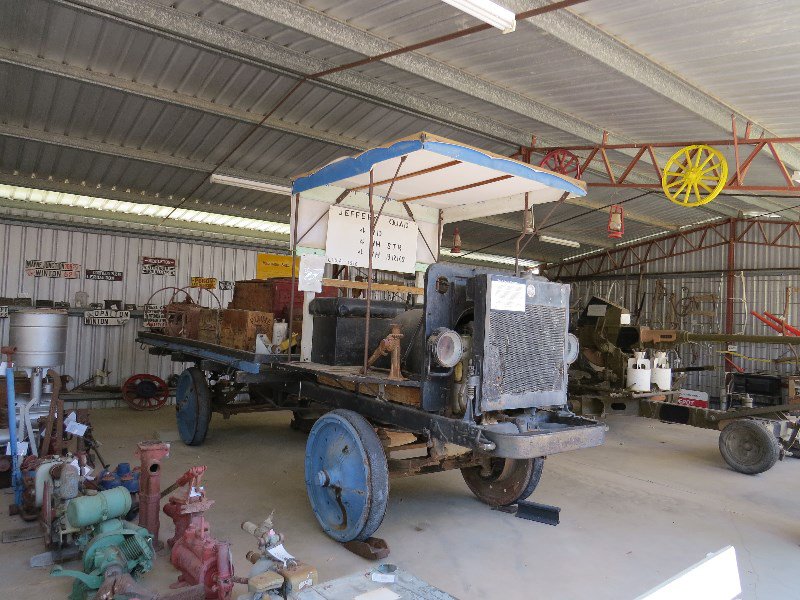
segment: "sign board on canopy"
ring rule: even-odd
[[[369,212],[339,205],[330,207],[326,241],[326,262],[364,268],[368,267],[370,236],[370,217]],[[373,245],[373,269],[410,273],[414,272],[417,253],[418,229],[416,222],[387,215],[381,215],[376,222]]]

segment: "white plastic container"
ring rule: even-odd
[[[633,358],[628,359],[626,374],[626,389],[636,392],[649,392],[651,388],[651,365],[649,360],[645,358],[645,352],[635,352]]]
[[[651,383],[660,391],[668,391],[672,388],[672,383],[671,379],[672,373],[667,356],[666,352],[659,351],[654,354],[652,361]]]

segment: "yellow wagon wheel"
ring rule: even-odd
[[[707,203],[714,199],[726,185],[728,170],[726,158],[718,150],[706,145],[691,145],[683,148],[670,157],[664,169],[662,179],[662,188],[668,199],[682,206],[699,206]]]

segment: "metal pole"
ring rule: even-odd
[[[12,467],[12,485],[14,492],[14,503],[21,508],[23,500],[22,496],[23,490],[21,475],[19,468],[19,458],[17,450],[16,421],[16,406],[14,372],[12,358],[14,349],[4,348],[7,356],[6,373],[7,395],[8,420]]]
[[[374,181],[374,172],[370,168],[369,177],[370,178],[368,195],[369,199],[369,226],[370,224],[369,237],[368,274],[367,278],[366,301],[365,335],[364,342],[364,349],[363,372],[365,375],[368,371],[369,349],[371,299],[373,272],[373,252],[374,232],[376,223],[373,221],[374,211],[373,197]]]
[[[295,193],[294,220],[294,233],[292,241],[291,276],[290,299],[288,333],[287,362],[291,360],[292,346],[294,308],[294,304],[296,281],[296,253],[298,241],[297,237],[298,233],[298,216],[300,195]]]

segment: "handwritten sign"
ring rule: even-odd
[[[195,288],[200,288],[212,290],[217,288],[217,279],[208,277],[191,277],[190,282],[190,287]]]
[[[148,275],[161,275],[176,276],[176,259],[168,258],[146,257],[141,257],[141,273]]]
[[[61,278],[68,279],[75,279],[79,278],[81,265],[77,263],[69,262],[35,260],[26,260],[25,271],[27,275],[35,277]]]
[[[326,261],[330,263],[360,267],[368,267],[370,238],[369,231],[370,216],[368,212],[341,206],[332,206],[329,210],[329,218],[326,242]],[[412,221],[391,216],[383,215],[377,221],[374,235],[373,250],[373,269],[410,273],[414,271],[417,251],[418,226]]]
[[[85,274],[85,279],[91,280],[110,281],[123,281],[123,272],[119,271],[86,269]]]
[[[156,329],[160,329],[164,328],[166,324],[166,320],[163,306],[152,304],[144,304],[143,319],[143,325],[145,328]]]
[[[84,312],[84,324],[96,326],[115,326],[122,325],[130,319],[130,311],[125,310],[99,309]]]

